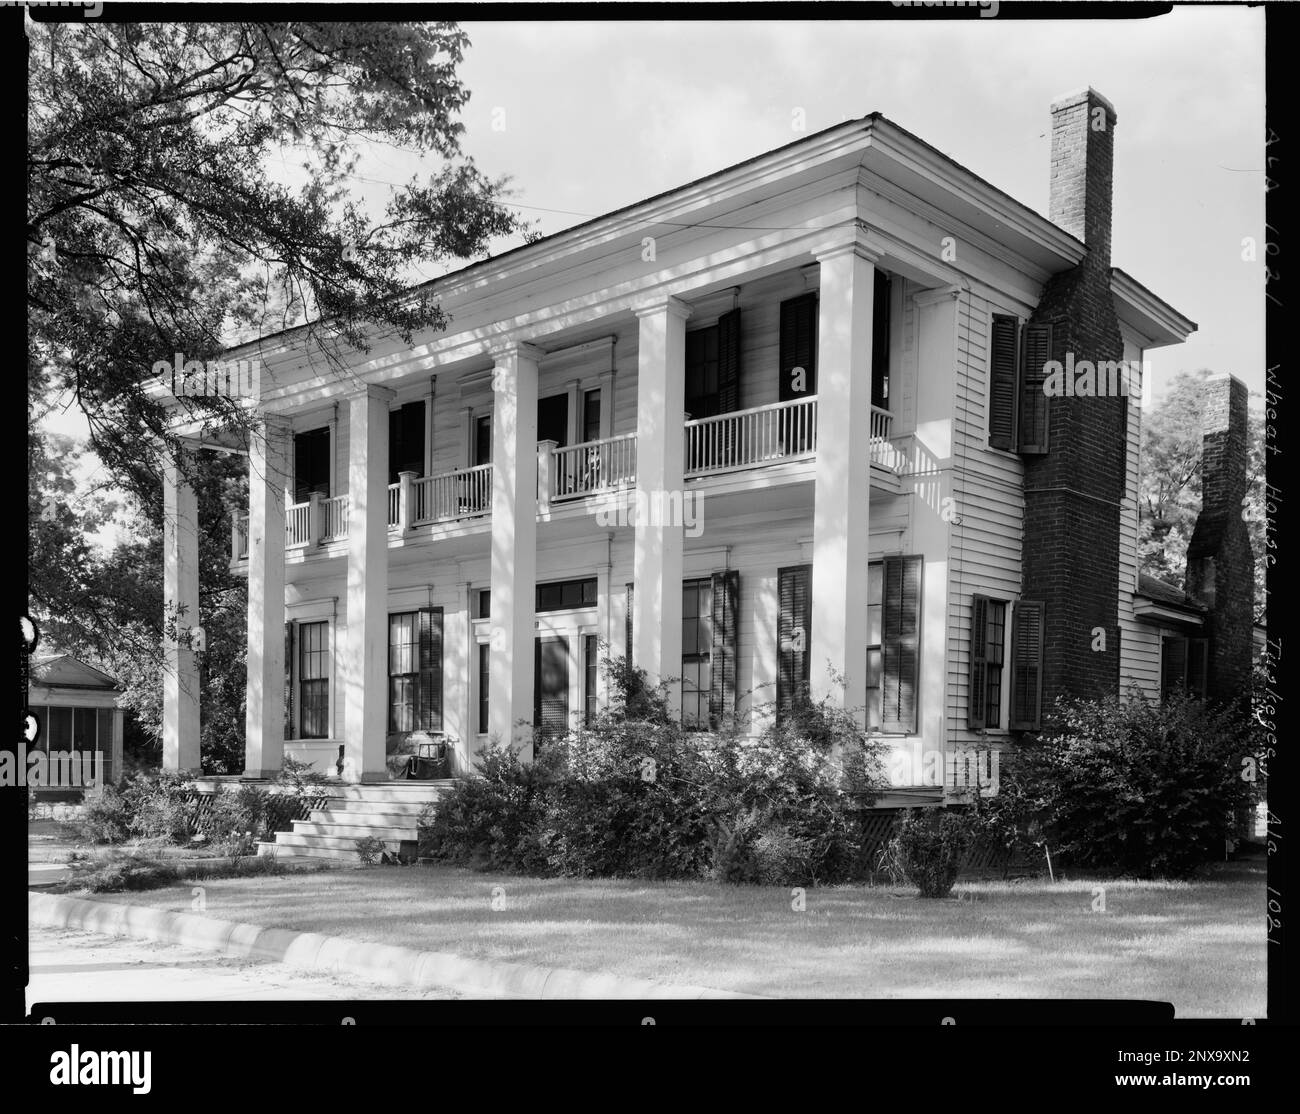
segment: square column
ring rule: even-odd
[[[492,450],[491,636],[489,696],[489,737],[521,748],[521,759],[532,760],[531,724],[533,709],[536,567],[537,464],[537,415],[540,350],[529,344],[513,344],[495,353]]]
[[[635,309],[639,320],[638,357],[637,465],[633,575],[633,664],[645,670],[651,685],[681,675],[682,588],[684,536],[684,483],[685,323],[692,309],[677,298],[670,297]],[[672,684],[667,693],[671,708],[680,708],[680,684]]]
[[[393,391],[371,385],[350,396],[347,403],[349,426],[348,457],[349,495],[346,606],[346,623],[338,674],[344,710],[344,778],[350,781],[387,780],[386,743],[388,720],[388,634],[387,603],[388,579],[388,454],[389,404]]]
[[[163,525],[165,624],[174,624],[174,636],[164,635],[163,712],[163,768],[170,771],[198,771],[200,767],[200,722],[199,677],[195,651],[191,648],[190,630],[199,626],[199,592],[197,502],[195,491],[186,481],[179,460],[169,459],[164,466],[163,485],[164,510]]]
[[[814,703],[826,697],[840,707],[859,707],[865,698],[869,532],[870,453],[874,263],[880,256],[867,245],[863,228],[858,224],[839,242],[816,254],[820,264],[817,440],[811,596],[810,694]],[[833,680],[832,673],[843,674],[843,688]]]
[[[268,416],[249,436],[248,617],[245,777],[272,777],[282,768],[285,710],[285,511],[289,473],[291,428],[285,420]]]

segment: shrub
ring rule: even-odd
[[[387,856],[384,841],[374,836],[365,836],[355,840],[355,846],[360,862],[364,865],[371,865]]]
[[[159,888],[177,881],[178,873],[176,865],[141,852],[126,854],[115,851],[106,856],[87,855],[75,852],[69,856],[68,865],[72,874],[64,888],[99,893],[146,890]]]
[[[115,844],[124,842],[131,836],[130,817],[126,801],[115,788],[105,787],[99,796],[88,799],[75,826],[83,839],[92,844]]]
[[[1023,745],[1011,776],[1002,778],[1002,789],[1010,795],[1001,808],[1021,839],[1046,838],[1055,858],[1072,864],[1144,877],[1189,875],[1202,863],[1222,856],[1225,839],[1232,835],[1234,813],[1248,803],[1252,787],[1242,777],[1242,759],[1256,753],[1250,725],[1238,711],[1218,709],[1179,693],[1156,705],[1134,691],[1129,700],[1059,701],[1040,737]]]
[[[922,898],[941,898],[950,894],[972,839],[971,818],[961,810],[945,808],[906,809],[891,846],[886,865],[892,860],[911,883],[918,887]]]
[[[541,744],[537,761],[525,766],[512,748],[493,745],[477,762],[481,777],[464,780],[420,818],[420,855],[474,866],[536,874],[664,878],[709,876],[736,882],[807,883],[845,881],[861,873],[862,839],[858,813],[873,791],[880,773],[876,746],[857,729],[852,716],[825,703],[801,705],[789,719],[751,739],[736,722],[712,732],[687,731],[669,715],[662,688],[648,685],[644,673],[617,657],[604,663],[612,694],[610,705],[589,727]]]
[[[164,773],[156,775],[139,775],[123,782],[122,795],[129,818],[128,824],[132,835],[143,838],[158,838],[174,843],[185,843],[196,830],[192,822],[194,794],[193,783],[179,774]]]

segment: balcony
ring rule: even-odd
[[[817,442],[817,397],[812,397],[685,421],[684,474],[687,479],[753,470],[786,463],[815,460]],[[635,432],[569,446],[555,447],[551,441],[538,448],[538,504],[543,508],[635,486],[638,451]],[[421,478],[406,472],[399,483],[387,486],[387,524],[390,532],[403,536],[414,528],[490,516],[492,499],[492,464],[488,464]],[[347,539],[350,501],[346,495],[327,498],[314,494],[310,500],[286,507],[286,551],[305,551]],[[873,405],[870,422],[872,482],[887,491],[899,491],[897,475],[905,461],[898,445],[891,440],[892,414]],[[232,528],[232,565],[248,557],[248,515],[236,516]]]

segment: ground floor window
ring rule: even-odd
[[[569,651],[567,638],[546,636],[535,639],[534,702],[533,726],[539,730],[543,739],[564,736],[569,731]]]
[[[1181,688],[1189,695],[1202,699],[1206,696],[1209,639],[1173,636],[1162,638],[1161,675],[1161,699],[1165,699]]]
[[[1001,716],[1007,602],[976,594],[972,601],[972,618],[969,687],[968,726],[973,729],[992,729],[1002,727]]]
[[[707,730],[710,725],[710,700],[712,689],[711,666],[711,652],[713,640],[712,621],[712,584],[711,577],[685,581],[683,585],[682,628],[682,723],[689,728]]]
[[[596,635],[584,635],[584,722],[588,727],[594,722],[597,712],[598,639]]]
[[[426,608],[415,611],[396,613],[389,615],[389,732],[438,731],[442,730],[442,655],[443,613],[441,608]]]
[[[478,732],[485,735],[489,730],[489,692],[490,670],[490,643],[479,643],[478,648]]]
[[[329,671],[328,622],[299,623],[298,638],[299,657],[300,735],[305,739],[329,737]]]

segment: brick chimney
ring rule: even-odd
[[[1202,420],[1203,446],[1201,467],[1202,505],[1188,549],[1186,591],[1208,606],[1207,629],[1210,645],[1207,695],[1212,699],[1231,702],[1249,689],[1252,655],[1254,588],[1254,565],[1248,530],[1240,515],[1248,484],[1248,392],[1244,383],[1229,374],[1210,376],[1204,387]]]
[[[1120,503],[1125,494],[1128,405],[1126,397],[1054,397],[1049,400],[1047,453],[1024,455],[1025,510],[1022,597],[1045,602],[1043,693],[1045,710],[1056,697],[1094,697],[1117,692],[1119,685],[1119,575]],[[1052,130],[1049,213],[1052,220],[1084,242],[1087,251],[1078,265],[1049,279],[1029,322],[1052,324],[1052,359],[1064,363],[1069,352],[1076,361],[1119,361],[1125,356],[1110,283],[1110,260],[1115,111],[1108,100],[1091,88],[1060,98],[1051,105]]]

